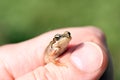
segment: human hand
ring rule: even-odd
[[[56,30],[48,32],[30,40],[19,43],[6,45],[0,47],[0,80],[46,80],[99,80],[97,79],[104,80],[113,80],[112,70],[112,67],[109,56],[109,52],[108,52],[106,44],[104,35],[100,30],[93,27],[84,27],[82,28],[78,27],[76,28],[68,28]],[[60,58],[60,62],[64,63],[68,66],[66,67],[62,66],[58,66],[52,63],[47,63],[49,64],[44,65],[44,59],[43,61],[44,54],[43,54],[46,47],[48,45],[54,34],[58,33],[62,33],[65,31],[70,31],[72,36],[72,39],[69,45],[69,48],[67,52]],[[100,78],[103,74],[104,73],[105,77]],[[108,68],[111,68],[109,71],[108,72]]]

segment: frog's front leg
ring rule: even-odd
[[[61,64],[59,60],[60,60],[59,56],[56,56],[60,48],[57,48],[51,52],[49,56],[49,62],[51,62],[58,66],[64,66],[66,65],[62,63]]]
[[[58,46],[56,49],[55,47],[53,51],[52,49],[52,52],[48,55],[51,57],[55,57],[58,53],[60,49]]]
[[[57,57],[59,56],[57,56],[58,54],[58,50],[59,52],[60,48],[54,48],[54,50],[51,50],[53,51],[49,53],[49,62],[51,62],[55,64],[60,61],[59,60]]]

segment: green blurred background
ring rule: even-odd
[[[102,29],[105,33],[107,37],[108,45],[109,46],[113,61],[115,77],[115,80],[120,80],[120,53],[119,55],[120,49],[119,50],[120,41],[119,43],[120,35],[119,37],[120,31],[120,0],[0,0],[0,45],[6,44],[9,43],[14,43],[26,40],[34,37],[44,32],[58,28],[66,27],[71,26],[81,26],[92,25],[97,26]]]

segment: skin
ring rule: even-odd
[[[71,33],[67,31],[66,31],[62,34],[56,34],[53,39],[49,44],[45,50],[44,54],[45,54],[44,60],[45,58],[45,63],[47,63],[51,62],[57,65],[61,65],[63,64],[58,61],[59,60],[58,57],[63,54],[67,47],[71,39]]]
[[[79,27],[76,27],[72,28],[68,28],[51,31],[43,34],[35,38],[22,42],[14,44],[10,44],[1,46],[0,49],[0,80],[46,80],[92,80],[113,80],[112,64],[111,61],[110,56],[106,42],[105,37],[102,31],[94,27],[85,27],[81,28]],[[60,57],[60,62],[65,63],[67,66],[67,68],[62,66],[56,66],[55,64],[49,63],[45,65],[44,64],[44,51],[46,47],[49,43],[51,39],[52,36],[57,33],[61,33],[64,31],[70,31],[72,35],[72,41],[71,39],[69,46],[68,44],[68,49],[65,53],[65,54]]]

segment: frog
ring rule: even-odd
[[[63,55],[67,48],[69,43],[70,43],[71,39],[72,39],[71,34],[69,31],[66,31],[62,34],[58,34],[54,35],[53,40],[52,38],[52,42],[51,40],[49,44],[46,48],[44,53],[45,57],[44,55],[44,60],[45,64],[52,62],[53,63],[56,65],[62,65],[62,63],[60,63],[59,59],[61,58],[58,58],[62,55]]]

